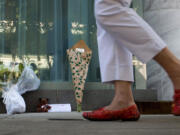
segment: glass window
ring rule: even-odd
[[[89,82],[100,82],[100,72],[97,47],[96,28],[94,13],[94,0],[0,0],[0,61],[6,62],[21,61],[26,60],[37,65],[40,70],[40,76],[42,81],[57,81],[66,82],[71,81],[71,71],[70,71],[68,59],[66,54],[66,50],[72,46],[81,39],[85,41],[89,47],[93,52],[93,56],[90,65],[87,80]],[[138,0],[134,0],[133,7],[137,10],[139,14],[142,14],[142,1]],[[135,78],[136,82],[138,80]]]
[[[95,21],[93,13],[93,0],[1,0],[0,3],[0,60],[6,62],[17,61],[26,59],[29,59],[31,63],[35,63],[39,67],[40,71],[41,80],[48,81],[71,81],[71,74],[66,53],[65,51],[81,39],[83,39],[92,50],[93,52],[93,58],[92,58],[89,70],[88,79],[86,80],[95,82],[100,81],[100,75],[98,59],[96,36],[96,28]]]

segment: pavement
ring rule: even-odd
[[[142,115],[138,122],[124,122],[120,121],[98,122],[94,122],[85,120],[81,117],[81,113],[73,112],[69,113],[29,113],[12,115],[0,114],[0,135],[180,135],[180,117],[176,117],[172,115]]]

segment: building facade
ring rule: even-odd
[[[66,53],[66,50],[72,46],[82,38],[93,51],[93,55],[89,69],[87,81],[92,83],[90,84],[96,88],[103,86],[100,83],[101,80],[97,48],[96,29],[96,25],[93,11],[94,5],[94,0],[0,0],[0,61],[7,62],[17,62],[26,60],[31,63],[33,63],[40,69],[40,77],[42,81],[42,86],[50,86],[46,84],[54,85],[54,87],[71,87],[71,74]],[[171,0],[171,2],[164,0],[133,0],[132,6],[138,13],[140,15],[145,18],[148,23],[158,32],[167,43],[169,48],[179,56],[177,47],[176,49],[179,40],[177,35],[180,33],[177,27],[179,23],[177,18],[179,18],[178,14],[180,6],[179,0]],[[171,99],[172,93],[172,86],[164,72],[158,65],[153,62],[148,63],[148,75],[146,75],[146,66],[134,58],[134,68],[135,82],[133,86],[134,89],[146,89],[146,82],[148,77],[148,88],[156,89],[160,89],[159,94],[159,99]],[[158,78],[164,78],[165,75],[165,81],[158,83]],[[107,85],[102,88],[108,87],[112,87]],[[166,15],[170,18],[168,20]],[[155,73],[156,75],[152,77]],[[171,91],[170,93],[166,91]]]
[[[93,51],[93,58],[92,58],[87,79],[87,82],[101,82],[99,63],[98,56],[96,34],[96,27],[94,15],[93,11],[94,5],[94,1],[90,0],[30,0],[1,0],[0,3],[0,61],[5,63],[14,62],[25,61],[23,60],[28,59],[30,63],[33,63],[40,68],[40,77],[43,82],[71,82],[71,74],[66,53],[65,51],[81,39],[83,39]]]

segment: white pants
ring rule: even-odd
[[[95,0],[95,14],[97,26],[98,45],[100,65],[102,82],[111,82],[115,80],[134,81],[133,72],[132,57],[132,53],[140,60],[145,63],[147,62],[160,52],[166,45],[161,39],[153,30],[133,9],[129,8],[131,0]]]

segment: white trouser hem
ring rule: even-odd
[[[101,74],[102,82],[105,83],[111,83],[116,80],[126,81],[133,82],[134,82],[133,70],[133,66],[131,65],[124,65],[119,67],[115,66],[117,67],[112,66],[108,66],[108,70],[107,68],[102,71],[101,69]]]
[[[158,44],[158,40],[156,43],[154,40],[152,40],[148,42],[147,41],[146,46],[150,46],[145,49],[147,49],[150,51],[143,50],[143,49],[138,51],[136,50],[134,54],[141,62],[146,64],[148,62],[151,60],[166,47],[165,43],[161,42],[161,40]]]

